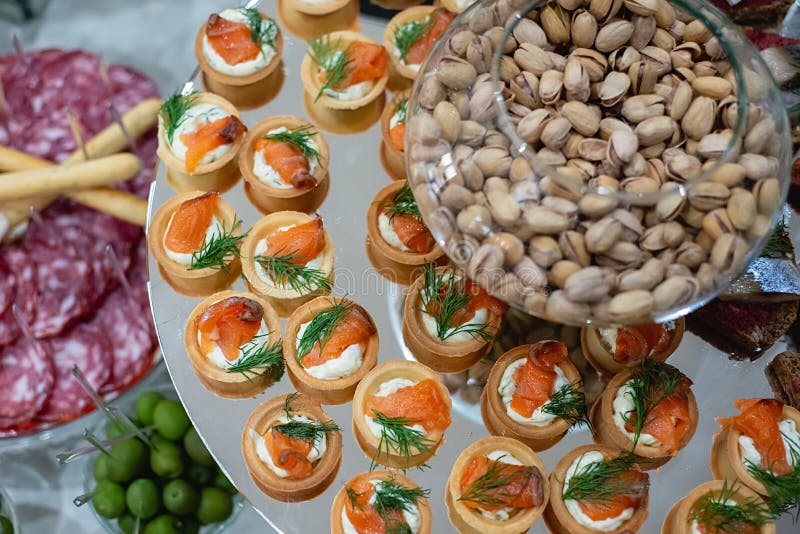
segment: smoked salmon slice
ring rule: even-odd
[[[312,447],[312,443],[301,439],[287,436],[274,428],[264,436],[265,445],[275,466],[288,472],[291,479],[303,479],[309,476],[313,469],[312,463],[308,460],[307,456],[310,452]]]
[[[284,184],[300,188],[313,186],[315,182],[310,172],[310,164],[299,148],[289,143],[263,138],[256,141],[254,145],[254,150],[262,153],[264,159],[278,174]]]
[[[394,148],[400,151],[404,151],[405,122],[397,122],[389,131],[389,138]]]
[[[267,237],[267,254],[274,256],[284,256],[289,255],[293,256],[291,263],[298,265],[305,265],[318,256],[325,246],[325,235],[321,218],[315,218],[310,221],[285,230],[275,232]]]
[[[417,64],[421,64],[428,56],[436,40],[440,37],[455,18],[455,14],[443,9],[438,9],[432,15],[431,25],[427,33],[418,39],[409,49],[406,55],[406,64],[412,65]]]
[[[625,364],[630,364],[639,362],[644,360],[654,351],[664,350],[669,342],[669,335],[662,325],[653,323],[619,329],[616,338],[616,346],[614,355],[614,359],[619,362]]]
[[[207,232],[213,218],[219,196],[219,192],[211,191],[183,202],[175,212],[170,222],[164,241],[165,247],[174,252],[186,254],[197,252],[202,246]]]
[[[516,509],[531,508],[540,504],[543,500],[541,486],[541,475],[535,467],[514,465],[502,462],[502,458],[495,460],[489,460],[486,456],[478,455],[472,457],[462,474],[460,482],[462,497],[476,481],[488,473],[490,469],[497,475],[488,481],[509,480],[505,485],[483,489],[481,502],[476,502],[467,498],[462,500],[467,507],[475,509],[479,508],[488,511],[493,511],[508,507]],[[486,502],[487,498],[498,503]]]
[[[554,369],[557,364],[567,360],[568,352],[565,345],[557,341],[543,341],[530,346],[529,352],[526,362],[518,368],[514,375],[516,386],[510,405],[513,410],[524,417],[530,418],[534,411],[546,403],[550,397],[557,378],[557,374]]]
[[[213,13],[209,18],[206,27],[205,33],[210,45],[215,51],[229,65],[235,65],[256,59],[261,51],[252,38],[251,31],[249,25],[244,23],[231,21]]]
[[[201,125],[195,130],[188,134],[181,134],[180,139],[187,149],[185,157],[186,168],[189,173],[193,172],[206,154],[220,146],[231,143],[238,137],[245,132],[246,128],[236,116],[227,116]]]
[[[413,215],[407,214],[390,215],[391,226],[400,240],[411,252],[423,254],[428,252],[433,245],[434,241],[430,232],[426,226],[420,222],[418,218]]]
[[[372,396],[366,401],[366,414],[373,416],[373,409],[388,417],[408,419],[413,424],[420,424],[426,431],[443,430],[449,426],[451,421],[448,408],[442,398],[436,382],[432,379],[425,379],[411,386],[404,387],[384,397]]]
[[[650,407],[642,427],[642,433],[649,434],[659,440],[667,452],[674,456],[678,452],[680,441],[690,429],[691,425],[688,402],[688,394],[690,390],[691,381],[683,376],[675,387],[673,393],[663,398],[658,403]],[[652,392],[652,397],[657,399],[662,396],[657,392]],[[637,414],[634,412],[629,415],[632,421],[636,420]],[[630,425],[626,425],[628,432],[634,431]]]
[[[493,315],[502,315],[507,310],[508,305],[497,299],[491,296],[481,287],[469,279],[466,279],[463,290],[465,295],[471,295],[471,298],[464,307],[453,314],[449,326],[453,328],[466,323],[472,319],[478,310],[485,308]],[[433,315],[439,314],[439,301],[444,300],[446,290],[446,286],[442,285],[439,289],[440,300],[428,303],[428,312]]]
[[[761,456],[761,469],[769,470],[780,476],[792,473],[793,467],[786,461],[786,451],[778,424],[782,417],[783,403],[775,399],[739,399],[734,402],[734,406],[741,411],[738,415],[726,418],[718,418],[717,421],[722,428],[732,428],[752,439],[755,447]]]
[[[347,74],[344,79],[334,86],[334,90],[341,90],[356,84],[377,79],[382,77],[386,73],[388,64],[388,54],[385,48],[381,45],[359,41],[353,41],[347,48],[345,52],[346,56],[349,61],[347,68]]]
[[[369,320],[363,314],[359,308],[353,306],[330,335],[321,349],[319,340],[315,343],[311,351],[301,358],[301,365],[306,368],[320,365],[332,359],[338,358],[346,348],[352,345],[365,343],[375,333],[375,329]]]
[[[590,500],[584,500],[578,501],[579,506],[586,515],[594,521],[601,521],[617,517],[629,508],[637,508],[639,505],[646,491],[648,483],[648,476],[641,472],[631,470],[617,476],[624,480],[619,481],[620,487],[629,487],[632,492],[621,494],[613,495],[601,500],[592,501]]]
[[[373,485],[367,480],[359,478],[348,487],[354,497],[353,503],[350,498],[345,500],[345,512],[348,518],[359,534],[385,534],[387,530],[387,522],[397,525],[399,523],[406,524],[405,519],[400,510],[390,510],[386,515],[386,520],[376,511],[371,501],[375,492]]]
[[[251,340],[257,333],[261,327],[263,316],[263,307],[257,302],[244,297],[231,297],[212,304],[202,314],[198,316],[196,324],[202,340],[201,348],[205,354],[212,351],[215,344],[219,346],[223,354],[228,361],[235,361],[239,355],[240,347]]]

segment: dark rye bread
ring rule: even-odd
[[[687,329],[736,360],[754,360],[758,358],[781,337],[785,334],[796,321],[799,301],[773,303],[769,302],[753,302],[744,300],[730,301],[715,299],[703,307],[688,315],[686,319]]]
[[[791,5],[793,0],[743,0],[734,6],[730,5],[727,0],[710,0],[710,3],[722,11],[734,22],[738,24],[757,25],[767,27],[774,27],[779,26],[785,15]]]
[[[800,409],[800,352],[786,351],[776,356],[768,365],[765,369],[765,373],[768,381],[776,397],[784,403],[797,409]]]

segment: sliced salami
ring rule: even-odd
[[[34,264],[30,259],[26,251],[18,247],[7,247],[2,250],[2,254],[7,266],[15,275],[16,280],[13,301],[18,307],[22,318],[30,325],[35,317],[37,301],[36,278],[36,269]],[[10,343],[19,337],[20,333],[17,322],[12,312],[10,305],[0,316],[0,345]]]
[[[16,289],[16,278],[14,274],[7,265],[2,256],[0,256],[0,316],[10,307],[14,297]]]
[[[112,346],[107,336],[97,325],[87,324],[79,324],[68,332],[48,340],[53,360],[55,380],[51,395],[37,416],[40,420],[52,422],[69,420],[86,412],[92,406],[92,401],[72,374],[73,365],[79,367],[94,390],[100,390],[110,378],[113,362]]]
[[[81,317],[87,314],[96,300],[92,267],[87,261],[72,257],[67,257],[51,249],[41,249],[31,255],[36,265],[37,295],[37,310],[35,319],[31,325],[34,335],[38,338],[56,335]]]
[[[9,427],[23,423],[34,417],[42,408],[50,395],[54,382],[53,364],[50,358],[43,350],[43,346],[23,340],[13,345],[0,348],[0,427]]]

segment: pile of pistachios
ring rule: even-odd
[[[739,87],[751,72],[735,72],[718,38],[702,23],[663,0],[561,0],[545,3],[517,22],[512,15],[529,2],[522,0],[497,0],[467,14],[419,81],[415,114],[410,120],[410,179],[428,225],[445,239],[447,253],[492,293],[536,315],[566,323],[632,323],[684,306],[714,291],[721,282],[739,271],[748,252],[770,229],[772,214],[780,207],[782,188],[778,177],[786,170],[784,131],[760,100],[748,102],[741,135],[735,135],[740,112]],[[503,53],[493,80],[493,53],[500,47]],[[754,81],[770,92],[769,79]]]

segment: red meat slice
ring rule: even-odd
[[[36,282],[36,267],[30,260],[27,253],[19,247],[7,247],[0,252],[7,266],[15,275],[16,280],[13,301],[17,306],[22,318],[27,324],[31,324],[36,314],[37,297]],[[12,312],[12,308],[10,305],[0,316],[0,345],[8,344],[18,339],[21,334],[16,320]]]
[[[9,427],[27,422],[39,412],[47,400],[54,385],[54,376],[52,360],[43,350],[43,344],[35,344],[23,339],[13,345],[0,348],[0,428]]]

